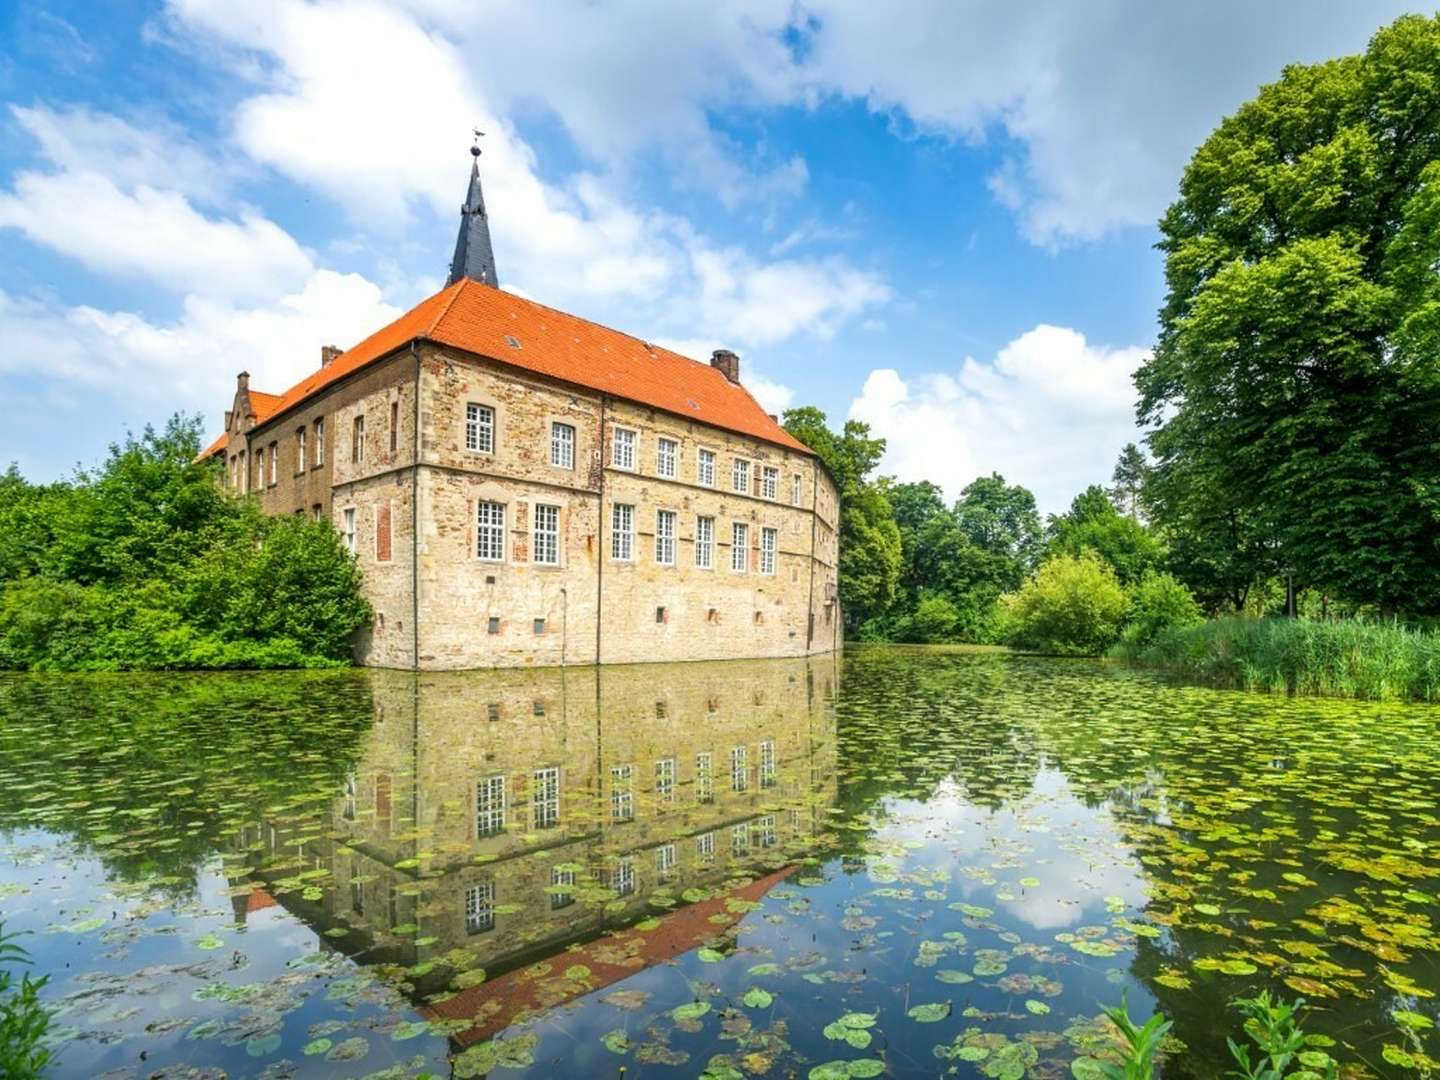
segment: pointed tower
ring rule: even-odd
[[[463,278],[469,278],[494,287],[498,286],[494,257],[478,167],[478,161],[481,151],[478,142],[471,148],[472,167],[466,201],[461,210],[461,221],[447,285],[452,285]]]

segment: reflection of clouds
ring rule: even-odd
[[[1147,898],[1142,866],[1123,839],[1107,807],[1091,808],[1078,798],[1061,770],[1042,766],[1026,796],[994,811],[969,803],[952,780],[941,783],[927,803],[896,803],[894,819],[884,831],[886,839],[919,841],[926,846],[904,862],[906,870],[948,871],[952,878],[951,899],[960,899],[1012,915],[1037,930],[1055,930],[1087,922],[1107,921],[1102,899],[1117,895],[1131,908],[1142,908]],[[982,869],[995,878],[992,886],[964,874],[965,868]],[[1030,876],[1040,879],[1038,887],[1022,888],[1018,879]],[[1013,899],[997,898],[1008,889]]]

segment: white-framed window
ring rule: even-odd
[[[493,408],[482,404],[470,402],[466,404],[465,446],[468,451],[486,453],[494,453],[495,415]]]
[[[701,448],[697,453],[696,480],[698,484],[712,488],[715,484],[715,453],[710,450]]]
[[[559,910],[574,903],[575,870],[568,866],[554,866],[551,871],[550,910]]]
[[[674,757],[654,761],[655,793],[658,802],[667,803],[673,802],[676,776],[676,763]]]
[[[325,456],[325,422],[323,418],[318,418],[314,424],[314,465],[319,466],[324,464]]]
[[[275,443],[271,443],[269,457],[269,483],[272,485],[276,483],[278,478],[278,445]]]
[[[634,557],[634,505],[616,503],[612,507],[612,560],[629,561]]]
[[[735,458],[732,465],[732,488],[734,492],[748,494],[750,489],[750,462],[743,459]]]
[[[352,424],[352,463],[359,464],[364,463],[365,425],[365,418],[363,413],[354,417]]]
[[[348,507],[342,510],[342,534],[346,549],[353,555],[356,550],[356,508]]]
[[[616,427],[613,432],[612,449],[612,466],[628,470],[635,470],[636,456],[637,432],[631,429]]]
[[[695,775],[695,788],[696,802],[704,804],[713,802],[713,767],[712,754],[708,752],[700,752],[696,754]]]
[[[776,570],[776,561],[778,541],[778,530],[770,527],[762,527],[760,533],[759,569],[762,574],[773,575]]]
[[[532,820],[534,829],[543,829],[558,826],[560,819],[560,771],[558,767],[545,767],[534,771],[532,778]]]
[[[677,475],[678,443],[671,438],[659,437],[656,446],[656,474],[662,477],[672,478]]]
[[[505,524],[506,508],[504,503],[485,501],[478,501],[477,509],[476,558],[487,561],[503,561],[505,554]]]
[[[731,570],[737,572],[745,572],[748,567],[748,555],[749,537],[748,524],[740,522],[733,522],[732,527]]]
[[[676,543],[675,536],[677,513],[672,510],[658,510],[656,517],[655,550],[655,560],[660,565],[674,565],[676,560]]]
[[[304,472],[307,464],[307,432],[306,428],[302,426],[297,431],[297,445],[296,472],[298,474]]]
[[[629,764],[611,766],[610,772],[611,788],[611,820],[617,822],[634,820],[634,807],[632,783],[633,779],[633,766]]]
[[[559,422],[551,422],[551,465],[566,469],[573,469],[575,460],[575,429],[572,425]]]
[[[773,466],[762,466],[760,478],[761,497],[775,501],[778,497],[779,469]]]
[[[792,476],[792,485],[791,499],[792,505],[799,506],[803,503],[803,478],[799,473]]]
[[[750,843],[750,828],[748,823],[742,823],[731,826],[731,848],[733,854],[743,854],[749,851]]]
[[[470,886],[465,892],[466,931],[470,934],[476,934],[495,929],[495,886],[493,882],[487,881]]]
[[[476,806],[476,835],[482,837],[495,835],[503,831],[506,818],[506,778],[502,775],[481,778],[477,783]]]
[[[559,530],[560,509],[557,505],[535,504],[533,508],[533,527],[532,560],[536,564],[559,565]]]
[[[611,871],[611,888],[617,895],[622,897],[633,894],[635,890],[635,877],[633,860],[629,858],[621,858]]]
[[[731,769],[731,789],[735,792],[744,792],[748,790],[748,753],[746,745],[733,747],[730,753]]]
[[[776,822],[774,815],[766,815],[759,818],[756,822],[756,838],[759,847],[764,848],[772,847],[777,843]]]
[[[677,865],[677,852],[675,843],[666,843],[655,849],[656,859],[656,875],[663,879],[669,876]]]
[[[776,782],[776,762],[775,745],[773,740],[765,740],[760,742],[758,747],[759,755],[759,784],[761,788],[769,788],[774,786]]]
[[[696,521],[696,531],[694,557],[696,568],[709,569],[713,568],[714,546],[714,527],[715,521],[713,517],[699,516]]]
[[[714,832],[706,832],[696,837],[695,841],[697,858],[701,861],[708,862],[713,860],[715,852]]]

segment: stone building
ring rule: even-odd
[[[281,395],[262,393],[241,372],[223,433],[205,453],[223,460],[227,485],[256,496],[265,512],[331,519],[359,560],[375,620],[357,645],[359,662],[374,666],[428,669],[797,656],[833,651],[842,640],[837,588],[839,503],[836,485],[815,454],[785,431],[742,386],[738,356],[720,349],[707,364],[498,289],[477,164],[473,167],[449,281],[444,289],[350,349],[322,348],[320,368]]]

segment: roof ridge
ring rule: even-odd
[[[449,298],[437,314],[424,329],[422,336],[427,337],[433,334],[438,326],[465,288],[473,279],[462,277],[451,287],[453,290]]]

